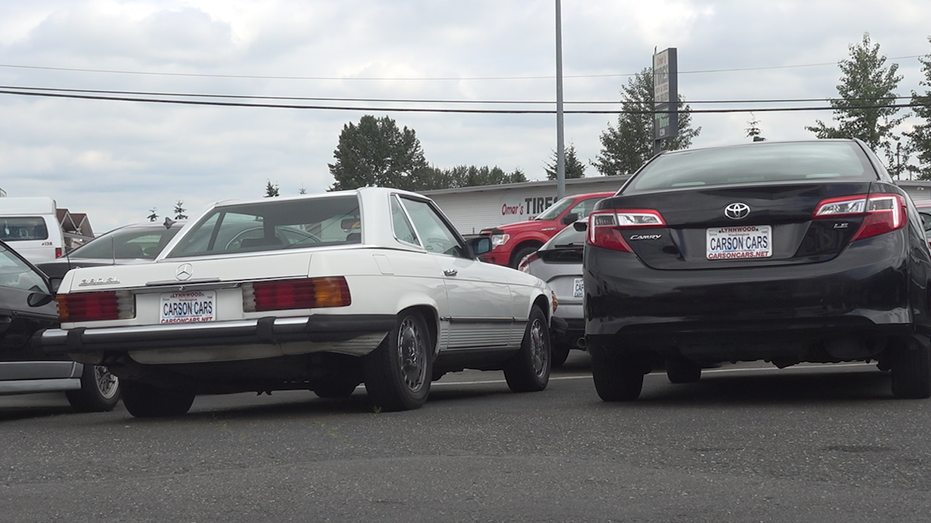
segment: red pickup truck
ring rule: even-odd
[[[556,202],[531,220],[506,224],[491,228],[483,229],[479,234],[491,237],[493,250],[485,255],[481,256],[482,261],[517,268],[522,259],[536,250],[566,226],[580,219],[586,218],[599,200],[614,195],[613,191],[570,195]]]

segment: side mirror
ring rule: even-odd
[[[587,230],[587,221],[577,221],[573,223],[573,227],[576,231],[581,232],[583,232]]]
[[[27,298],[27,304],[31,307],[40,307],[50,303],[53,299],[53,295],[42,292],[32,292]]]
[[[560,220],[563,225],[567,225],[576,222],[579,218],[579,217],[578,213],[569,213],[565,215],[564,215],[562,219]]]
[[[486,236],[478,236],[480,237],[473,238],[467,241],[467,245],[470,251],[473,256],[479,256],[491,252],[492,248],[492,243],[490,237]]]

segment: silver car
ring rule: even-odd
[[[518,269],[546,281],[558,299],[558,308],[554,313],[551,322],[552,367],[559,367],[564,363],[572,349],[584,350],[584,319],[583,302],[584,290],[582,270],[582,254],[586,237],[587,223],[583,220],[563,229],[536,251],[522,259]]]

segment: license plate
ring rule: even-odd
[[[707,260],[758,258],[772,257],[772,227],[768,225],[758,226],[740,226],[716,228],[709,228],[706,232]]]
[[[185,292],[166,293],[161,295],[160,318],[160,324],[208,322],[214,321],[216,312],[215,301],[215,291],[191,291]]]
[[[579,298],[584,297],[584,278],[575,278],[573,286],[573,298]]]

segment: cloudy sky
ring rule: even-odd
[[[509,172],[520,167],[530,179],[542,179],[556,145],[554,114],[406,112],[399,109],[555,110],[555,0],[29,0],[0,0],[0,90],[35,88],[157,93],[149,98],[302,106],[314,108],[273,108],[109,101],[0,94],[0,187],[11,196],[49,196],[74,212],[86,212],[97,233],[122,224],[143,221],[153,206],[164,217],[181,199],[191,215],[217,199],[262,197],[267,181],[279,184],[282,195],[324,191],[334,182],[328,171],[342,126],[367,114],[386,116],[416,131],[428,161],[438,167],[496,165]],[[679,90],[693,109],[819,105],[824,103],[700,103],[747,100],[795,100],[834,97],[840,73],[837,64],[867,32],[904,77],[898,94],[924,89],[918,56],[931,54],[931,3],[924,0],[771,0],[766,2],[681,0],[562,0],[562,23],[566,140],[585,162],[600,152],[599,135],[618,119],[612,114],[574,114],[570,111],[618,109],[619,91],[632,75],[650,65],[653,49],[678,48]],[[703,127],[694,147],[745,142],[749,112],[694,115],[692,124]],[[831,117],[831,112],[756,112],[763,135],[770,140],[812,137],[803,127]],[[243,98],[184,97],[180,95],[235,95]]]

